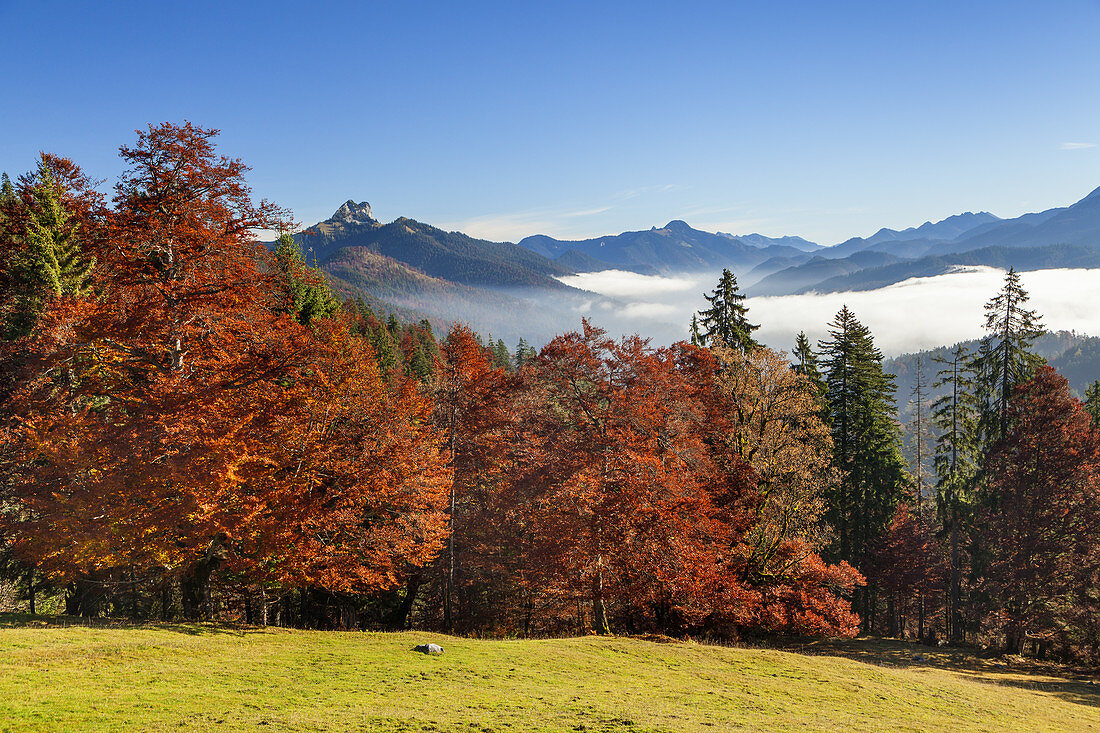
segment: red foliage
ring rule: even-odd
[[[1019,652],[1025,639],[1086,646],[1094,656],[1100,649],[1100,638],[1075,638],[1070,629],[1097,628],[1096,616],[1088,623],[1066,621],[1080,614],[1096,614],[1095,589],[1100,572],[1100,543],[1095,528],[1100,525],[1100,436],[1081,403],[1070,395],[1067,380],[1049,366],[1041,367],[1032,380],[1018,387],[1009,409],[1010,430],[996,448],[988,464],[989,484],[983,503],[985,508],[976,527],[990,554],[983,585],[993,602],[990,610],[1004,634],[1008,649]]]
[[[448,480],[429,421],[430,405],[412,385],[400,382],[390,391],[379,377],[371,350],[340,317],[309,330],[287,315],[267,254],[252,242],[252,229],[285,226],[281,211],[268,204],[252,205],[240,161],[215,157],[211,141],[216,131],[165,124],[139,133],[137,144],[120,151],[130,167],[117,188],[114,207],[98,225],[93,297],[55,299],[48,304],[34,337],[18,344],[20,358],[7,361],[14,388],[4,406],[17,420],[5,462],[21,512],[7,514],[19,539],[17,551],[53,574],[71,578],[100,569],[123,566],[183,578],[206,576],[217,563],[250,577],[345,590],[383,588],[396,583],[407,564],[425,564],[438,550],[443,528],[441,489]]]

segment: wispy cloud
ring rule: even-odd
[[[1060,146],[1060,150],[1076,150],[1093,148],[1097,147],[1097,143],[1085,142],[1063,142]]]
[[[610,206],[604,206],[601,207],[562,213],[559,216],[566,218],[572,218],[592,216],[609,211],[614,207]]]

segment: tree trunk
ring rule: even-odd
[[[923,640],[925,635],[925,601],[923,592],[918,592],[918,640]]]
[[[161,617],[162,621],[166,622],[170,620],[170,607],[171,603],[170,596],[171,587],[169,578],[165,575],[161,580],[160,596],[161,608]]]
[[[599,635],[609,635],[610,631],[603,594],[604,588],[602,568],[602,557],[597,560],[599,567],[594,595],[593,596],[593,625],[595,632]]]
[[[32,615],[36,615],[36,597],[35,576],[35,572],[33,569],[29,571],[28,578],[29,613]]]
[[[228,538],[220,532],[211,542],[203,556],[192,564],[187,573],[181,580],[181,597],[185,619],[196,620],[204,612],[209,620],[212,616],[212,610],[209,585],[209,581],[213,572],[227,556],[226,542]]]
[[[950,640],[954,645],[963,641],[962,627],[960,620],[961,611],[960,606],[961,586],[959,564],[959,558],[957,517],[953,517],[951,532],[951,558],[949,611],[951,620],[950,625]]]
[[[388,620],[388,626],[393,629],[400,630],[407,628],[408,624],[408,619],[415,602],[416,597],[423,580],[421,573],[414,573],[407,579],[405,594],[397,608],[394,609]]]

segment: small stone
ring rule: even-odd
[[[431,654],[435,655],[444,653],[443,647],[434,643],[417,645],[413,650],[419,652],[426,654]]]

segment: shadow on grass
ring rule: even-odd
[[[1048,692],[1074,704],[1100,707],[1100,669],[1081,668],[1017,656],[1006,656],[964,647],[931,647],[901,640],[864,637],[852,640],[825,640],[781,645],[784,650],[814,656],[837,656],[875,665],[911,669],[934,669],[951,671],[983,683],[1009,686],[1027,690]]]
[[[127,619],[99,618],[88,618],[77,616],[55,615],[35,615],[24,613],[0,613],[0,629],[29,628],[39,629],[77,627],[103,629],[153,629],[195,636],[210,635],[228,635],[242,637],[251,634],[264,633],[265,629],[260,627],[220,623],[196,622],[179,622],[134,621]]]

